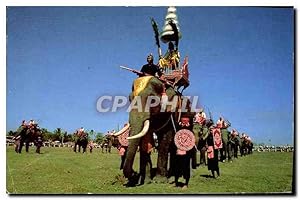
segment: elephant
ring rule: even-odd
[[[74,134],[74,140],[75,144],[74,145],[74,149],[73,149],[76,154],[77,150],[77,144],[78,146],[78,152],[82,151],[81,150],[81,146],[83,150],[83,154],[84,152],[85,154],[88,143],[88,135],[87,133],[83,131],[79,131],[77,130]]]
[[[241,146],[240,150],[241,156],[245,156],[249,154],[252,154],[253,144],[253,143],[249,137],[244,135],[243,133],[242,135],[241,142]]]
[[[21,153],[25,142],[25,147],[27,154],[29,151],[30,142],[31,143],[37,144],[37,142],[39,137],[39,142],[41,139],[41,135],[42,137],[41,131],[37,124],[32,124],[30,125],[23,125],[19,127],[17,131],[17,135],[15,137],[18,141],[17,140],[15,150],[17,153]],[[38,149],[38,145],[36,145],[37,147]]]
[[[156,181],[161,182],[167,182],[169,177],[174,176],[174,170],[176,163],[173,162],[176,154],[176,147],[174,141],[174,136],[176,132],[176,125],[183,116],[188,117],[191,123],[195,114],[188,109],[183,112],[178,112],[179,107],[184,100],[181,94],[170,85],[164,83],[154,76],[143,76],[134,80],[132,90],[129,96],[129,98],[131,105],[135,105],[134,102],[140,102],[140,106],[136,106],[132,106],[129,115],[129,123],[121,130],[114,135],[116,136],[122,134],[129,129],[129,135],[128,139],[129,143],[123,169],[123,174],[128,180],[127,186],[135,186],[138,182],[140,177],[140,184],[143,184],[146,178],[150,179],[154,176]],[[151,173],[151,156],[150,158],[151,149],[155,146],[153,136],[154,131],[156,135],[158,144],[157,150],[158,154],[157,161],[157,167],[155,175],[146,176],[146,168],[148,167]],[[133,165],[136,153],[139,148],[140,155],[140,172],[139,174],[133,170]],[[151,100],[150,102],[148,97],[155,97],[160,100],[157,104]],[[176,105],[172,107],[170,104],[166,104],[166,100],[169,102],[173,101]],[[187,108],[190,108],[190,103],[187,103]],[[177,103],[172,100],[178,99]],[[169,153],[170,155],[170,159],[168,162]],[[168,163],[169,161],[169,171],[168,168]],[[149,112],[146,111],[148,107]]]
[[[241,147],[241,140],[239,136],[240,135],[236,135],[234,138],[235,145],[234,146],[234,158],[238,158],[238,151]]]
[[[202,123],[194,122],[193,132],[195,133],[196,141],[196,145],[199,152],[200,150],[200,165],[207,165],[206,150],[207,137],[210,131],[210,129],[209,129],[214,123],[212,119],[207,119]]]
[[[105,147],[105,152],[111,153],[111,148],[113,147],[117,148],[119,145],[118,138],[116,137],[112,134],[108,134],[106,135],[105,135],[103,140],[101,144],[100,144],[102,151],[102,153],[104,153],[104,149]]]
[[[229,152],[229,137],[230,133],[227,128],[228,128],[226,125],[225,127],[221,127],[221,133],[223,146],[220,150],[220,160],[221,162],[225,162],[227,157],[228,161],[231,161],[232,154],[230,150]]]
[[[240,146],[239,142],[240,144],[240,139],[237,132],[234,131],[229,134],[228,147],[228,157],[229,161],[232,161],[232,158],[237,158],[238,156],[238,147]]]

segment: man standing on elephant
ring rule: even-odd
[[[147,64],[143,65],[142,70],[141,68],[141,72],[145,74],[145,75],[149,75],[156,76],[156,73],[158,77],[161,77],[162,73],[160,70],[159,66],[158,66],[154,64],[153,63],[153,55],[151,54],[147,56]]]

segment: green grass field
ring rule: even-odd
[[[23,150],[22,154],[16,154],[12,146],[7,147],[6,162],[6,183],[7,193],[14,194],[85,194],[89,193],[96,194],[179,194],[204,194],[267,193],[292,193],[293,165],[293,154],[285,152],[254,152],[251,156],[240,157],[232,163],[219,163],[221,176],[219,179],[206,178],[205,175],[210,174],[206,167],[201,167],[193,169],[188,189],[177,188],[168,183],[164,184],[153,183],[131,188],[127,188],[123,186],[122,171],[119,170],[120,158],[115,148],[111,154],[101,153],[99,149],[94,149],[92,154],[73,153],[71,148],[41,148],[42,155],[34,153],[35,148],[31,148],[29,154]],[[153,153],[152,160],[155,167],[157,154]],[[134,165],[135,169],[138,170],[138,165]]]

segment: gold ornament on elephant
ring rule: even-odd
[[[140,77],[135,80],[134,83],[133,94],[134,96],[138,96],[140,92],[144,90],[146,87],[148,83],[153,76],[143,76],[145,77]]]

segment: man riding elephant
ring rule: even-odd
[[[38,139],[38,137],[41,137],[41,131],[37,123],[34,122],[34,120],[30,120],[28,124],[27,125],[25,120],[23,120],[21,126],[19,127],[17,131],[17,135],[15,137],[17,141],[16,144],[17,144],[15,150],[17,153],[21,153],[25,142],[25,147],[27,154],[29,151],[30,142],[31,143],[36,143]]]
[[[81,150],[81,146],[83,149],[83,154],[84,152],[85,154],[88,143],[88,134],[85,132],[83,127],[82,127],[74,133],[74,152],[77,152],[77,144],[78,146],[78,152],[82,151]]]
[[[111,153],[111,149],[112,147],[116,147],[117,148],[119,144],[118,139],[118,138],[113,135],[116,132],[114,131],[110,132],[108,131],[106,135],[105,135],[101,144],[102,153],[104,153],[104,148],[105,150],[105,152]]]

